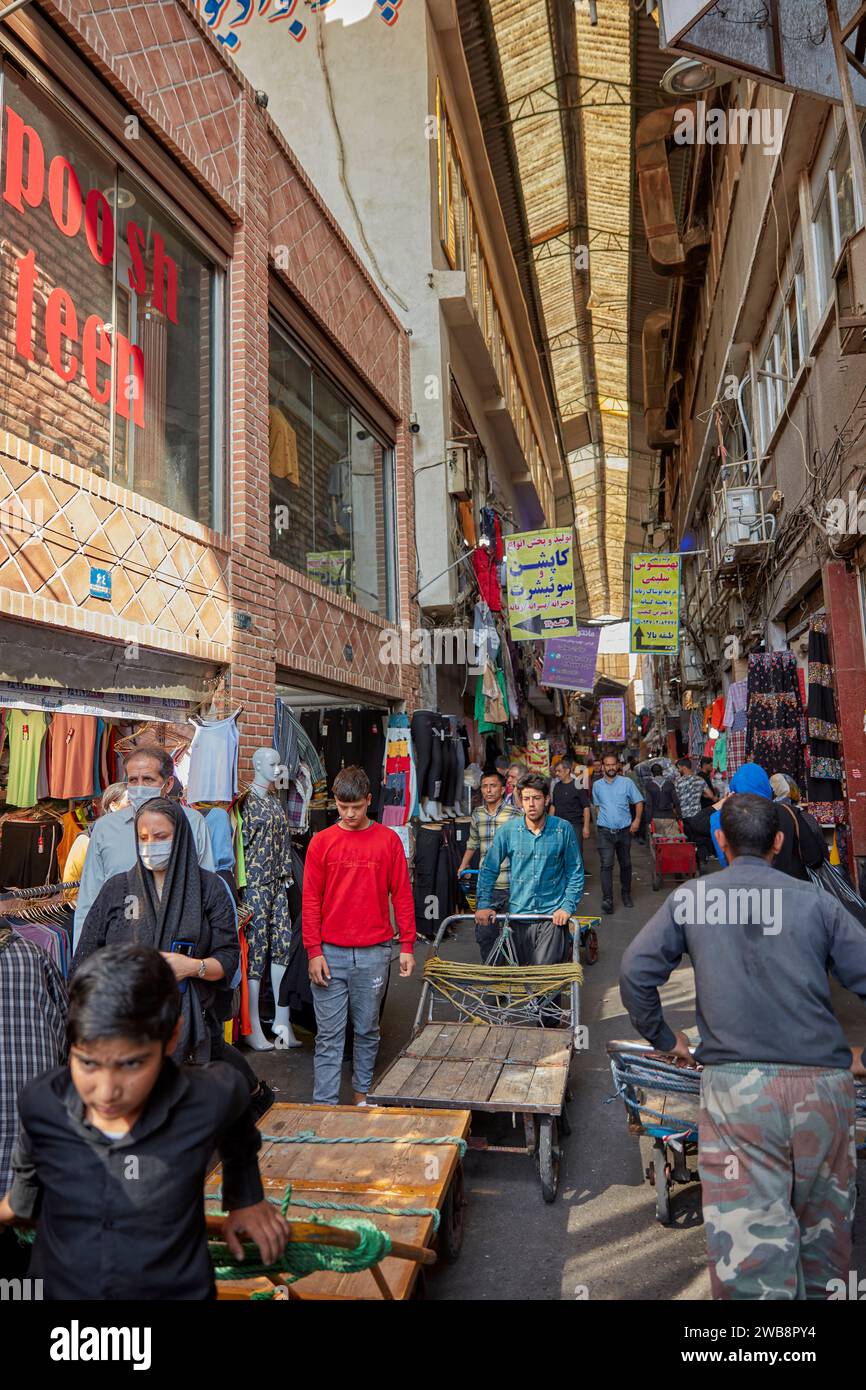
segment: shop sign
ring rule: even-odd
[[[679,643],[680,556],[673,554],[634,554],[631,558],[631,588],[629,653],[634,654],[661,653],[677,653]]]
[[[526,747],[526,751],[523,759],[529,772],[548,776],[550,771],[550,747],[548,739],[530,739]]]
[[[548,640],[545,644],[541,685],[577,691],[592,691],[595,683],[597,657],[601,632],[600,628],[585,627],[580,629],[575,636]]]
[[[94,313],[81,318],[70,290],[57,284],[45,300],[36,286],[40,276],[35,250],[31,247],[13,261],[16,290],[14,312],[16,353],[30,364],[37,362],[34,328],[37,312],[43,319],[44,340],[50,365],[59,379],[70,384],[81,374],[87,390],[97,404],[107,404],[113,381],[99,379],[100,365],[113,375],[114,408],[119,416],[145,428],[144,351]],[[97,187],[84,190],[72,163],[62,154],[55,155],[47,165],[40,135],[6,102],[4,108],[6,140],[3,155],[2,200],[20,215],[24,223],[46,203],[59,238],[76,239],[82,236],[97,267],[108,267],[114,262],[116,233],[112,208],[105,193]],[[125,276],[130,290],[174,325],[178,324],[178,265],[166,252],[162,235],[129,221],[125,235],[129,264]]]
[[[599,707],[600,719],[600,738],[602,742],[624,742],[626,738],[626,725],[625,700],[620,697],[601,699]]]
[[[572,528],[528,532],[506,537],[505,544],[508,613],[511,635],[514,640],[534,640],[540,638],[569,637],[577,635],[573,563],[574,533]]]
[[[90,567],[90,596],[94,598],[111,600],[112,587],[111,572],[107,569],[96,567]]]
[[[0,707],[37,710],[70,714],[105,716],[116,716],[120,719],[151,720],[162,722],[185,722],[198,706],[187,700],[155,697],[141,695],[0,681]]]
[[[312,552],[307,554],[307,572],[309,577],[332,591],[347,597],[351,597],[350,582],[350,573],[351,553],[349,549],[324,552]]]

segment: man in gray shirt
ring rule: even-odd
[[[125,767],[129,804],[97,820],[92,831],[82,873],[74,920],[74,948],[78,943],[88,913],[104,883],[114,875],[131,869],[136,861],[134,817],[138,807],[149,799],[167,795],[174,778],[174,768],[171,756],[165,749],[153,747],[134,751],[126,758]],[[214,860],[207,828],[203,817],[192,808],[184,807],[184,811],[190,823],[201,868],[214,871]]]
[[[850,1049],[831,1006],[828,973],[866,1002],[866,932],[832,896],[770,867],[783,842],[775,806],[763,797],[740,793],[724,800],[718,837],[729,867],[714,876],[679,885],[627,948],[621,966],[620,993],[633,1025],[656,1049],[689,1059],[688,1037],[672,1031],[664,1020],[658,991],[687,952],[694,968],[699,1042],[694,1058],[703,1065],[699,1130],[700,1163],[712,1296],[724,1299],[827,1299],[829,1280],[848,1277],[855,1189],[854,1094],[852,1074],[863,1077],[862,1047]]]

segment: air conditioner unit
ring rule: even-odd
[[[472,481],[470,461],[470,450],[467,444],[448,443],[446,454],[446,472],[447,488],[450,495],[465,498],[470,498]]]
[[[847,355],[866,353],[866,229],[859,229],[844,245],[833,271],[835,286],[836,314],[841,354]]]

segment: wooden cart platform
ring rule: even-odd
[[[370,1207],[443,1209],[453,1182],[460,1177],[459,1149],[454,1145],[272,1143],[264,1140],[258,1159],[267,1197],[282,1198],[286,1185],[291,1184],[293,1196],[316,1202],[332,1202]],[[307,1130],[326,1137],[467,1138],[471,1118],[469,1110],[404,1110],[276,1103],[258,1122],[261,1134],[280,1136]],[[320,1272],[309,1275],[293,1286],[293,1295],[302,1299],[381,1299],[383,1295],[370,1270],[351,1274]],[[395,1240],[427,1247],[435,1237],[433,1215],[387,1216],[372,1211],[370,1219]],[[409,1299],[418,1276],[418,1264],[391,1256],[382,1261],[380,1268],[394,1299]],[[256,1279],[218,1283],[219,1299],[248,1299],[252,1293],[272,1289],[267,1279]],[[289,1216],[305,1221],[316,1213],[324,1219],[363,1215],[359,1212],[314,1211],[301,1205],[290,1206]],[[209,1196],[220,1193],[220,1169],[218,1165],[207,1178],[205,1191]]]
[[[496,1112],[511,1110],[529,1113],[560,1115],[564,1105],[571,1051],[569,1030],[435,1022],[426,1024],[376,1084],[370,1094],[371,1102],[387,1106],[402,1104]]]

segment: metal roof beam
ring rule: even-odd
[[[604,78],[585,76],[574,72],[562,73],[559,81],[555,79],[512,99],[506,104],[504,117],[498,109],[479,112],[483,126],[496,127],[543,115],[554,115],[610,107],[636,107],[638,103],[632,98],[630,84]],[[571,80],[581,83],[578,100],[562,102],[560,82]]]

